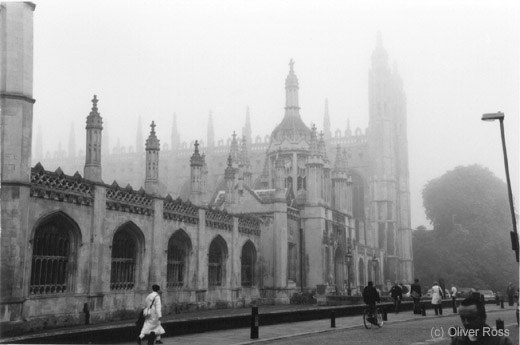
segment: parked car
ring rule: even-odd
[[[495,295],[492,290],[479,290],[476,292],[478,292],[482,295],[483,295],[486,302],[489,301],[495,301]]]
[[[474,292],[476,292],[477,291],[473,288],[460,288],[457,290],[456,297],[459,298],[464,298],[468,297]]]

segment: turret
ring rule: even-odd
[[[248,106],[246,110],[246,115],[245,124],[242,130],[242,134],[246,139],[247,143],[251,144],[252,142],[252,133],[250,117],[250,110]]]
[[[281,157],[277,157],[275,161],[275,200],[279,202],[281,201],[285,202],[285,171],[284,162],[282,158]]]
[[[328,99],[325,99],[325,105],[324,116],[323,125],[325,138],[327,142],[331,139],[332,135],[331,130],[331,124],[330,120],[329,111]]]
[[[342,212],[346,213],[347,209],[347,187],[348,177],[347,173],[345,157],[341,149],[340,145],[337,145],[336,156],[334,168],[332,172],[332,178],[333,202],[334,208]]]
[[[151,130],[150,134],[146,142],[145,148],[146,152],[146,166],[145,189],[147,193],[154,194],[158,194],[159,190],[159,157],[160,145],[159,141],[156,136],[155,130],[156,124],[152,121],[151,126],[150,124]]]
[[[240,169],[242,170],[243,180],[244,184],[249,187],[252,188],[252,168],[250,162],[247,144],[247,141],[246,136],[243,136],[241,145],[240,158]]]
[[[97,104],[98,100],[95,94],[92,100],[93,105],[86,122],[86,154],[84,170],[84,177],[89,180],[98,182],[102,182],[101,154],[103,122],[102,118],[98,112]]]
[[[227,162],[227,166],[225,170],[225,174],[224,179],[225,177],[226,190],[225,199],[226,203],[233,203],[234,201],[234,197],[235,175],[235,168],[233,167],[231,154],[230,156],[229,154]]]
[[[191,186],[190,201],[198,206],[201,202],[201,184],[202,172],[204,161],[201,155],[200,155],[198,147],[200,145],[196,139],[194,146],[195,147],[194,152],[190,159],[191,175]]]
[[[306,165],[306,179],[305,183],[306,195],[306,200],[308,204],[314,205],[318,203],[322,200],[322,194],[323,164],[323,160],[321,155],[318,150],[318,144],[315,125],[313,125],[311,129],[310,154],[308,157]]]
[[[177,117],[175,113],[174,112],[173,117],[171,135],[171,149],[172,153],[176,154],[179,148],[180,144],[180,136],[177,125]]]

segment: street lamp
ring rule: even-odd
[[[350,296],[351,296],[350,274],[350,269],[352,257],[352,252],[351,248],[350,239],[349,239],[347,247],[347,252],[345,258],[346,258],[347,268],[347,295]]]
[[[519,251],[518,236],[516,224],[516,219],[514,211],[513,199],[509,174],[508,162],[507,155],[505,139],[503,120],[504,122],[504,113],[500,112],[495,113],[487,113],[482,115],[482,121],[490,121],[499,120],[500,124],[502,144],[506,176],[510,208],[512,219],[513,226],[513,230],[510,234],[512,243],[512,249],[515,251],[516,261],[519,262]]]

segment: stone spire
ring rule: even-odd
[[[232,159],[233,164],[238,165],[239,159],[239,155],[238,142],[236,138],[237,134],[236,136],[235,130],[232,135],[232,139],[230,147],[230,155]]]
[[[240,156],[240,167],[242,170],[243,181],[245,185],[251,188],[252,188],[252,176],[251,167],[248,150],[247,145],[247,140],[245,136],[243,136],[242,141]]]
[[[313,154],[313,155],[318,153],[318,148],[317,133],[316,135],[317,130],[315,125],[313,124],[312,123],[311,130],[311,134],[310,145],[309,149],[311,154]]]
[[[329,113],[328,99],[326,97],[325,101],[324,120],[323,125],[325,138],[328,142],[330,140],[332,136],[331,129],[331,125]]]
[[[135,152],[142,152],[143,150],[143,145],[144,141],[143,138],[142,125],[141,116],[139,116],[138,119],[138,121],[136,133],[136,141]]]
[[[289,63],[290,69],[289,73],[286,79],[285,86],[286,84],[286,97],[285,116],[294,117],[300,117],[299,110],[300,109],[299,104],[298,92],[299,88],[298,78],[296,76],[294,72],[294,61],[291,59]]]
[[[93,105],[90,113],[87,118],[86,125],[86,154],[84,172],[84,177],[89,180],[98,182],[102,182],[101,175],[102,177],[101,154],[103,122],[102,118],[99,113],[97,106],[98,100],[96,95],[94,95],[92,101]]]
[[[226,167],[224,176],[226,185],[226,190],[225,199],[226,203],[233,203],[234,201],[234,196],[235,174],[235,169],[233,166],[233,160],[230,153],[228,157],[227,162],[227,167]]]
[[[180,136],[179,131],[177,125],[177,117],[175,112],[173,115],[172,129],[171,132],[171,149],[173,153],[176,153],[179,148],[180,144]]]
[[[211,148],[215,146],[215,140],[214,127],[212,117],[212,111],[210,110],[208,118],[207,138],[207,145],[205,145],[209,148]]]
[[[250,112],[249,105],[246,109],[246,114],[245,125],[242,130],[242,135],[245,136],[246,139],[249,144],[253,143],[252,142],[252,133],[250,117]]]
[[[320,138],[318,144],[318,152],[322,157],[325,162],[328,162],[328,157],[326,149],[326,145],[324,139],[324,135],[323,131],[321,132],[320,133]]]
[[[154,194],[158,194],[159,190],[159,157],[160,145],[159,141],[156,136],[155,128],[156,126],[152,120],[150,134],[146,142],[145,148],[146,150],[146,168],[145,189],[147,193]]]

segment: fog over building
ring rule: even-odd
[[[390,66],[381,34],[377,35],[368,73],[368,129],[331,130],[327,100],[324,101],[323,128],[305,124],[302,120],[296,62],[290,58],[285,85],[274,85],[285,97],[284,111],[270,133],[252,138],[250,110],[245,108],[244,119],[235,123],[226,141],[216,138],[212,123],[217,120],[209,109],[208,128],[201,128],[207,142],[186,138],[189,143],[180,141],[176,118],[172,113],[170,146],[162,145],[156,129],[158,125],[150,115],[139,118],[151,128],[144,135],[138,126],[134,147],[110,146],[103,111],[103,98],[93,95],[90,109],[84,109],[86,140],[84,148],[79,150],[71,128],[67,150],[61,149],[51,156],[37,157],[38,164],[32,164],[33,116],[33,16],[38,13],[33,3],[1,3],[1,51],[2,169],[1,299],[3,306],[2,320],[10,327],[35,327],[46,322],[59,325],[80,322],[79,316],[87,305],[92,321],[120,319],[134,314],[153,282],[164,288],[163,307],[170,314],[178,307],[210,308],[223,303],[230,307],[244,306],[254,300],[260,303],[288,303],[294,291],[314,289],[323,283],[343,294],[358,294],[370,279],[381,290],[388,291],[393,280],[413,281],[413,263],[411,236],[406,97],[399,73]]]

